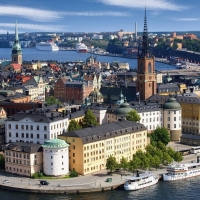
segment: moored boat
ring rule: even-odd
[[[184,179],[200,175],[200,164],[197,160],[197,162],[188,163],[184,164],[172,164],[167,167],[167,173],[163,174],[163,181],[173,181],[177,180]]]
[[[83,43],[77,43],[76,46],[76,51],[80,53],[87,53],[88,51],[88,47]]]
[[[59,48],[55,43],[51,42],[41,42],[36,44],[36,48],[39,50],[48,51],[58,51],[59,49]]]
[[[158,177],[154,176],[155,175],[151,172],[148,172],[139,174],[138,170],[136,176],[132,176],[126,177],[127,180],[124,185],[124,189],[128,191],[136,190],[151,186],[157,183],[159,179]]]

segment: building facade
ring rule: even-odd
[[[15,174],[23,176],[27,176],[29,177],[33,175],[34,173],[43,171],[43,167],[42,162],[43,164],[43,158],[42,149],[41,145],[35,144],[21,143],[17,142],[19,143],[13,143],[6,145],[4,149],[5,154],[5,171],[9,173]]]
[[[139,149],[144,150],[147,144],[147,131],[145,127],[141,124],[128,121],[123,121],[121,122],[115,122],[98,126],[83,129],[64,133],[58,137],[64,140],[68,143],[70,143],[69,152],[69,162],[70,170],[76,170],[80,174],[84,175],[89,174],[96,172],[100,170],[106,169],[106,161],[108,157],[113,155],[119,163],[122,156],[129,160],[132,159],[134,153]]]

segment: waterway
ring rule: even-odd
[[[50,60],[55,60],[60,62],[73,61],[81,60],[84,61],[92,54],[88,53],[78,53],[75,51],[54,51],[56,52],[50,51],[42,51],[38,50],[35,48],[23,48],[22,50],[23,56],[23,60],[29,61],[36,60],[45,60],[43,61]],[[108,62],[110,63],[114,61],[126,62],[129,63],[130,68],[133,69],[137,68],[137,59],[132,59],[117,57],[116,57],[93,55],[97,57],[97,61],[102,62]],[[0,48],[0,60],[5,59],[11,59],[11,48]],[[176,69],[175,66],[169,65],[162,63],[156,62],[156,70],[171,70]]]
[[[75,194],[64,194],[60,195],[50,194],[42,194],[22,193],[3,190],[0,190],[0,200],[14,200],[18,199],[27,200],[147,200],[145,199],[152,200],[199,200],[200,198],[199,187],[200,177],[195,177],[189,179],[172,182],[167,182],[159,181],[159,183],[150,187],[146,188],[136,191],[127,191],[121,190],[107,191],[95,193]]]

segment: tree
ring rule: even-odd
[[[129,164],[126,158],[122,157],[122,159],[120,161],[120,165],[119,165],[121,169],[122,167],[124,169],[124,171],[128,168]]]
[[[61,104],[61,102],[53,96],[50,96],[46,98],[45,102],[46,102],[48,106],[51,105],[57,104]]]
[[[5,169],[5,159],[3,155],[0,155],[0,169]]]
[[[170,137],[168,131],[165,127],[157,127],[156,130],[153,131],[150,136],[151,140],[151,144],[155,146],[155,143],[156,145],[159,141],[165,145],[167,145],[170,141]]]
[[[110,155],[108,159],[107,157],[106,164],[106,168],[108,171],[109,169],[111,173],[112,172],[117,168],[118,164],[115,157],[111,156]]]
[[[184,159],[183,158],[182,153],[177,151],[177,153],[176,151],[173,158],[175,160],[173,161],[180,162]]]
[[[156,155],[152,157],[151,162],[151,166],[156,168],[156,170],[159,166],[161,162],[160,158]]]
[[[129,165],[129,170],[133,171],[137,170],[140,166],[141,165],[141,161],[140,158],[138,158],[135,154],[132,160],[130,160]]]
[[[166,152],[164,152],[163,155],[163,159],[162,164],[166,165],[170,163],[172,163],[173,160],[170,155]]]
[[[72,131],[81,129],[81,125],[80,127],[79,124],[75,121],[77,120],[72,119],[74,120],[72,120],[69,122],[68,131]]]
[[[140,121],[140,116],[138,114],[136,110],[132,110],[128,112],[128,116],[125,118],[130,121],[136,122]]]
[[[90,109],[88,109],[85,113],[85,115],[82,121],[83,127],[85,128],[90,126],[94,126],[98,125],[98,123],[94,115]]]

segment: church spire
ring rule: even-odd
[[[16,20],[15,29],[15,40],[16,42],[19,41],[18,34],[17,22],[17,18]]]
[[[145,56],[149,56],[149,52],[148,39],[148,34],[147,23],[146,10],[146,6],[145,9],[144,24],[143,36],[142,47],[142,56],[144,57]]]

